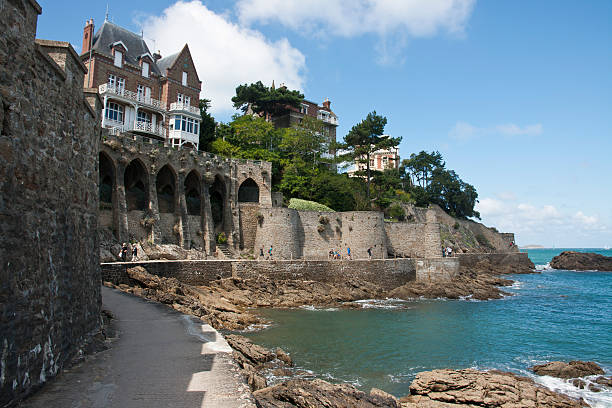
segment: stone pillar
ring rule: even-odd
[[[201,184],[201,209],[203,220],[203,234],[204,246],[206,254],[209,255],[215,251],[216,245],[214,233],[214,226],[211,207],[210,198],[209,186],[203,177]]]
[[[156,244],[162,244],[162,235],[160,225],[160,221],[159,208],[157,194],[155,171],[155,167],[151,166],[150,170],[152,170],[148,176],[148,207],[149,215],[153,217],[155,221],[150,228],[148,239]]]
[[[120,242],[127,242],[129,238],[127,210],[126,193],[124,179],[126,164],[122,159],[119,159],[117,163],[115,178],[116,192],[116,200],[117,206],[113,208],[113,212],[117,214],[117,226],[116,224],[117,237]]]
[[[178,206],[175,208],[178,210],[179,230],[179,245],[185,249],[190,249],[191,239],[191,232],[189,229],[188,215],[186,203],[185,190],[184,186],[185,178],[184,169],[179,171],[176,189],[178,197]]]
[[[228,172],[224,178],[224,191],[223,198],[224,196],[223,211],[223,219],[224,227],[223,229],[227,237],[229,246],[234,246],[233,227],[233,215],[234,209],[232,204],[234,201],[232,184],[232,177],[231,166]]]

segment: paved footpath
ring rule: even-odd
[[[111,311],[115,317],[113,321],[118,337],[110,349],[99,353],[63,373],[19,406],[31,408],[169,408],[255,408],[248,388],[231,357],[231,348],[217,331],[196,318],[179,313],[169,307],[102,286],[103,308]]]

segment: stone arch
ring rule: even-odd
[[[149,178],[145,167],[140,159],[134,159],[126,168],[124,175],[124,179],[127,210],[130,211],[135,210],[139,210],[143,211],[147,208],[149,200],[148,191],[149,191],[148,182]]]
[[[158,203],[159,213],[175,213],[176,193],[176,176],[171,166],[169,165],[164,165],[157,174],[156,181],[156,187]]]
[[[180,146],[183,148],[197,150],[195,145],[193,143],[189,142],[185,142]]]
[[[201,215],[201,190],[200,186],[201,184],[199,175],[195,170],[191,170],[185,179],[184,186],[185,195],[187,210],[188,215]]]
[[[225,201],[227,196],[226,191],[226,185],[221,176],[217,174],[212,185],[211,185],[209,189],[210,199],[212,218],[214,225],[215,232],[223,231],[224,213]]]
[[[105,152],[99,152],[99,198],[101,207],[110,207],[109,204],[112,205],[114,196],[115,176],[115,167],[111,158]]]
[[[247,178],[240,186],[238,192],[238,202],[248,202],[255,203],[259,202],[259,187],[257,183],[251,178]]]

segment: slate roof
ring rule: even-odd
[[[165,57],[157,61],[157,66],[162,74],[163,75],[165,76],[166,72],[166,70],[172,66],[180,54],[182,52],[178,52],[167,57]]]
[[[139,67],[139,57],[147,53],[152,55],[144,39],[139,35],[134,33],[108,21],[105,21],[95,34],[93,40],[93,44],[92,49],[97,52],[107,56],[113,59],[111,45],[120,41],[127,47],[127,52],[125,56],[125,62]],[[163,75],[160,70],[157,64],[163,60],[149,64],[152,72],[158,75]]]

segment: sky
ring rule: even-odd
[[[449,168],[477,189],[482,222],[501,231],[515,232],[518,245],[538,244],[550,247],[612,247],[612,2],[608,0],[497,0],[350,0],[253,0],[163,1],[159,0],[103,1],[39,0],[44,12],[39,19],[37,38],[68,41],[80,52],[85,21],[93,17],[97,28],[104,21],[107,3],[110,21],[144,35],[150,47],[170,56],[188,43],[203,86],[202,96],[212,100],[212,113],[218,121],[228,121],[235,112],[230,101],[237,85],[260,81],[301,90],[307,99],[319,103],[329,97],[332,109],[339,116],[338,140],[373,109],[388,119],[386,134],[403,137],[399,152],[403,159],[422,150],[441,152]]]

